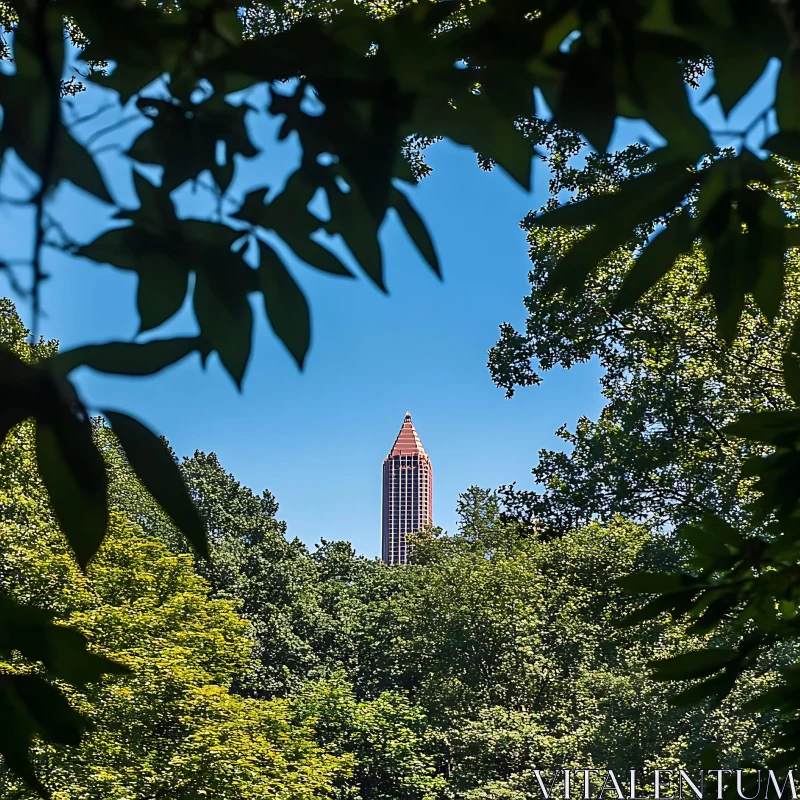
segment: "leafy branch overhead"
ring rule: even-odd
[[[6,379],[19,397],[4,410],[9,426],[31,415],[39,422],[40,461],[58,516],[82,564],[96,551],[105,530],[105,487],[102,465],[89,439],[87,409],[68,380],[70,371],[82,366],[119,374],[152,374],[196,352],[204,360],[214,352],[239,386],[249,360],[252,332],[251,295],[261,294],[269,322],[301,367],[311,339],[309,306],[273,238],[277,236],[300,261],[335,275],[350,276],[356,262],[379,288],[385,289],[378,231],[391,208],[435,273],[441,272],[432,240],[400,182],[413,183],[414,176],[401,152],[411,134],[446,135],[467,143],[474,132],[482,149],[528,187],[532,146],[508,120],[531,110],[516,76],[498,82],[498,91],[474,92],[474,68],[455,67],[455,54],[463,52],[463,29],[446,21],[458,9],[454,3],[413,5],[381,22],[359,7],[344,9],[326,23],[312,17],[270,37],[244,38],[240,11],[225,2],[192,2],[166,13],[151,5],[92,2],[44,2],[38,5],[20,4],[12,43],[16,73],[2,77],[6,122],[0,140],[39,175],[43,185],[30,200],[37,208],[37,243],[30,260],[34,271],[34,309],[37,313],[43,249],[58,246],[49,234],[47,209],[53,190],[64,179],[108,203],[112,199],[90,154],[71,134],[53,79],[65,71],[64,23],[81,32],[83,64],[113,66],[89,71],[87,80],[129,99],[150,124],[127,150],[132,164],[163,169],[159,186],[134,171],[138,208],[117,212],[121,224],[82,246],[65,245],[73,254],[137,273],[140,332],[157,329],[178,313],[190,291],[200,334],[192,338],[98,344],[63,353],[45,364],[25,364],[11,356]],[[235,102],[243,89],[265,84],[271,88],[264,110],[283,119],[279,137],[297,136],[302,149],[302,162],[279,193],[264,187],[251,190],[235,211],[213,220],[179,219],[171,193],[185,182],[210,174],[222,199],[239,166],[261,154],[246,123],[249,101]],[[180,511],[180,483],[147,478],[160,457],[145,428],[126,423],[132,465],[162,498],[202,553],[202,537],[190,514]],[[330,213],[324,220],[310,209],[311,199],[322,190]],[[319,242],[337,236],[350,252],[348,256]],[[311,113],[304,106],[311,94],[325,110]],[[514,109],[507,108],[511,83],[518,84]],[[244,258],[251,251],[259,254],[257,267]],[[479,130],[464,120],[482,120]]]
[[[280,4],[193,0],[174,5],[98,0],[21,0],[7,4],[13,13],[13,68],[0,76],[3,117],[0,152],[12,151],[39,180],[28,197],[37,234],[29,256],[34,316],[39,315],[44,253],[51,247],[137,274],[140,333],[157,330],[178,314],[190,292],[198,336],[95,344],[37,362],[12,353],[0,354],[0,434],[34,416],[39,469],[61,527],[84,567],[104,539],[108,516],[105,468],[92,440],[88,408],[69,381],[69,372],[83,366],[118,374],[149,375],[196,353],[205,361],[213,352],[240,387],[250,358],[255,294],[274,330],[301,367],[311,340],[310,308],[286,258],[289,253],[316,270],[350,277],[356,264],[378,288],[386,290],[379,231],[391,208],[434,273],[441,272],[433,241],[407,190],[416,180],[407,144],[445,139],[473,148],[485,163],[497,164],[525,189],[530,188],[532,148],[541,142],[526,133],[538,88],[559,125],[579,131],[596,150],[606,150],[618,116],[646,119],[668,143],[646,156],[646,171],[616,193],[548,212],[537,224],[591,228],[553,271],[551,289],[579,293],[593,266],[614,251],[654,233],[621,286],[618,308],[634,302],[670,270],[676,258],[699,241],[709,263],[706,291],[715,299],[721,335],[732,340],[748,293],[767,317],[775,316],[783,294],[784,254],[797,237],[778,199],[786,180],[778,161],[746,153],[702,163],[716,151],[707,130],[690,110],[684,83],[687,67],[713,59],[716,92],[727,111],[743,96],[772,57],[783,61],[775,107],[780,133],[763,145],[770,154],[790,159],[800,154],[798,103],[798,20],[792,3],[680,0],[514,0],[410,2],[385,15],[353,3],[267,30],[252,21],[261,13],[281,13]],[[52,220],[53,191],[65,181],[109,204],[114,201],[88,145],[81,144],[65,114],[64,79],[69,72],[64,29],[83,49],[77,66],[82,80],[111,91],[148,124],[128,149],[139,206],[116,214],[122,224],[79,247]],[[145,426],[121,412],[104,412],[138,476],[202,555],[206,539],[168,450]],[[235,179],[265,155],[248,123],[250,111],[271,113],[282,121],[278,139],[294,139],[302,151],[299,165],[278,192],[256,178],[245,198],[234,198]],[[793,517],[798,499],[786,489],[798,440],[792,429],[781,439],[774,459],[760,466],[781,517]],[[207,188],[209,179],[219,213],[201,221],[179,217],[172,193],[189,181]],[[158,184],[141,175],[161,169]],[[797,370],[789,353],[787,376]],[[0,265],[12,275],[11,258]],[[317,213],[321,197],[328,214]]]

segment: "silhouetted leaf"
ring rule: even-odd
[[[81,735],[85,726],[85,722],[79,713],[73,709],[58,689],[40,677],[33,675],[18,675],[11,678],[17,698],[22,701],[33,720],[39,733],[45,741],[74,746],[79,744]]]
[[[198,272],[194,290],[193,302],[196,316],[202,332],[210,347],[216,350],[225,368],[240,389],[250,354],[252,338],[252,314],[247,295],[247,289],[232,271],[224,274],[212,267]]]
[[[2,675],[0,679],[0,716],[5,722],[0,728],[0,753],[8,767],[21,778],[42,798],[50,798],[50,793],[37,777],[29,760],[29,748],[34,737],[38,732],[35,722],[25,708],[17,694],[15,680],[18,676],[10,676]]]
[[[738,602],[738,598],[735,592],[729,591],[709,601],[711,592],[704,592],[703,602],[707,602],[708,606],[698,618],[688,628],[689,633],[693,635],[705,635],[713,632],[724,618],[731,612]],[[694,563],[697,564],[697,559],[693,559]]]
[[[752,184],[757,181],[768,185],[772,181],[774,165],[760,160],[751,154],[744,153],[736,158],[721,158],[700,173],[701,187],[697,203],[697,226],[708,261],[708,276],[701,290],[713,297],[717,312],[719,333],[729,344],[735,337],[748,293],[752,294],[761,310],[770,318],[774,318],[780,306],[784,281],[784,253],[788,243],[785,232],[787,220],[778,200]]]
[[[762,192],[750,191],[750,196],[757,199],[751,209],[740,197],[738,206],[747,229],[745,257],[758,266],[754,271],[757,277],[751,292],[758,307],[771,322],[778,316],[784,296],[786,267],[785,254],[788,244],[785,233],[788,220],[781,207],[779,200]]]
[[[117,217],[123,219],[130,219],[147,227],[153,227],[157,230],[170,230],[177,226],[178,222],[170,193],[165,187],[155,186],[146,178],[134,170],[132,176],[135,190],[141,206],[136,210],[120,212]]]
[[[610,27],[604,27],[590,38],[583,36],[573,46],[568,56],[564,59],[567,63],[564,78],[557,97],[552,97],[551,105],[556,116],[566,127],[580,132],[598,152],[606,152],[617,115],[616,106],[616,94],[614,85],[615,53],[614,35]]]
[[[783,377],[787,391],[797,405],[800,405],[800,361],[795,353],[784,353],[783,358]]]
[[[685,40],[678,42],[673,36],[674,30],[656,32],[658,26],[652,26],[656,13],[650,17],[650,25],[644,26],[647,32],[636,36],[632,43],[624,48],[623,58],[630,73],[630,86],[617,84],[617,110],[621,115],[645,119],[667,142],[667,146],[650,154],[649,158],[663,164],[664,159],[681,160],[688,165],[695,164],[707,154],[714,152],[715,146],[706,127],[693,112],[687,95],[683,72],[687,60],[699,60],[709,52],[701,45]]]
[[[64,410],[48,421],[38,420],[36,430],[36,448],[38,468],[61,529],[69,542],[81,567],[84,569],[104,539],[108,518],[106,491],[107,479],[103,461],[92,440],[91,427],[88,420],[79,418]]]
[[[169,516],[201,557],[208,558],[208,544],[204,526],[195,508],[179,470],[167,446],[143,424],[122,412],[103,410],[103,414],[108,420],[119,441],[132,468],[144,486]]]
[[[453,108],[443,106],[437,109],[430,108],[430,115],[422,118],[416,126],[420,134],[433,138],[441,136],[447,137],[459,144],[467,145],[494,161],[502,168],[525,190],[530,190],[533,152],[533,144],[514,125],[515,120],[500,114],[487,97],[469,95],[458,100]]]
[[[140,333],[160,326],[178,312],[182,306],[188,289],[189,274],[182,264],[175,264],[173,268],[159,268],[149,269],[144,262],[138,270],[137,309],[141,320]]]
[[[716,47],[714,58],[714,74],[715,82],[713,91],[719,98],[724,114],[728,115],[734,107],[745,95],[761,75],[770,57],[755,41],[748,44],[741,42],[737,47]]]
[[[736,672],[726,672],[708,679],[677,693],[670,698],[670,704],[677,706],[685,706],[698,703],[708,698],[720,699],[727,695],[734,687],[736,680]],[[720,764],[717,760],[714,764]]]
[[[666,594],[686,588],[687,584],[691,582],[688,576],[677,574],[646,572],[639,572],[622,577],[616,583],[628,594]]]
[[[88,244],[80,247],[76,254],[101,263],[106,263],[125,270],[137,271],[143,258],[148,257],[149,240],[133,227],[128,226],[110,230]],[[156,243],[151,250],[156,250]],[[169,256],[165,253],[165,260]]]
[[[119,93],[121,103],[125,105],[131,97],[139,92],[146,86],[160,77],[164,74],[163,68],[155,62],[139,69],[128,67],[122,69],[116,68],[110,73],[99,73],[92,76],[91,81],[101,87],[113,90]],[[90,43],[83,54],[86,60],[103,60],[96,56],[97,49]]]
[[[743,546],[744,540],[740,532],[726,521],[714,515],[706,514],[700,525],[688,525],[681,528],[680,533],[681,537],[688,541],[698,553],[713,558],[726,558]]]
[[[130,671],[125,667],[104,657],[88,651],[86,639],[82,634],[74,629],[54,624],[54,613],[42,609],[22,605],[7,595],[0,595],[0,651],[8,658],[15,649],[29,660],[42,663],[51,675],[79,687],[98,680],[105,674],[126,674]]]
[[[47,743],[77,745],[86,721],[67,703],[61,691],[38,675],[22,674],[0,675],[0,715],[4,723],[0,731],[0,752],[9,766],[43,797],[49,796],[45,788],[37,778],[29,761],[28,750],[35,735]],[[38,608],[23,606],[7,595],[0,595],[0,651],[6,659],[10,659],[14,650],[33,662],[41,662],[51,675],[80,687],[107,674],[124,674],[129,671],[123,666],[88,651],[83,635],[72,629],[53,624],[53,614]]]
[[[616,627],[625,628],[649,620],[654,619],[666,611],[682,613],[688,610],[691,606],[695,592],[689,592],[664,594],[655,598],[642,607],[613,622]]]
[[[4,108],[2,137],[4,147],[11,146],[25,163],[51,186],[64,179],[110,203],[111,198],[92,156],[73,138],[60,118],[59,96],[65,49],[62,13],[49,5],[40,16],[32,14],[32,9],[24,8],[17,10],[20,21],[14,32],[14,59],[17,75],[4,77],[0,84],[0,98]],[[46,52],[48,61],[42,60]]]
[[[257,151],[248,138],[244,118],[249,109],[247,105],[233,106],[215,96],[202,103],[171,101],[139,97],[138,107],[153,109],[153,126],[139,136],[129,150],[130,157],[140,163],[160,165],[164,168],[162,186],[170,191],[207,169],[212,170],[216,167],[216,151],[218,142],[225,142],[228,162],[232,165],[234,152],[249,157],[255,156]]]
[[[33,369],[22,361],[16,354],[0,346],[0,446],[10,429],[33,413],[36,405],[37,383],[36,376]]]
[[[201,337],[181,337],[144,343],[122,342],[112,342],[96,345],[88,345],[71,350],[63,351],[56,355],[52,361],[53,367],[64,375],[81,366],[87,366],[98,371],[113,374],[136,375],[148,375],[153,374],[178,361],[197,350],[203,351],[205,347]]]
[[[49,793],[34,773],[28,757],[28,750],[35,736],[39,736],[46,742],[57,744],[77,745],[86,724],[82,717],[71,708],[59,690],[37,675],[0,675],[0,715],[4,723],[0,728],[0,752],[8,765],[43,797],[50,797]]]
[[[211,173],[218,187],[223,194],[227,191],[234,177],[235,165],[232,159],[229,159],[224,165],[216,165],[211,168]]]
[[[661,215],[648,216],[652,208],[663,208],[670,212],[678,203],[671,200],[676,197],[682,199],[697,181],[684,163],[666,163],[647,173],[624,181],[617,192],[593,196],[578,202],[565,204],[538,216],[532,221],[535,226],[547,228],[587,226],[608,220],[616,214],[627,213],[639,222],[652,220]]]
[[[731,648],[720,647],[698,650],[682,654],[668,659],[656,660],[650,663],[656,680],[687,679],[703,677],[714,674],[734,661],[738,656],[737,651]]]
[[[109,203],[113,202],[94,159],[87,149],[72,138],[72,137],[65,129],[60,138],[57,172],[61,177],[68,180],[80,188]]]
[[[276,253],[266,243],[260,242],[260,259],[259,276],[267,315],[273,330],[285,345],[301,369],[310,343],[310,315],[307,301],[303,293]]]
[[[296,255],[312,267],[334,275],[340,275],[346,278],[350,278],[354,276],[337,255],[313,240],[295,232],[283,230],[283,239],[294,251]]]
[[[358,190],[354,188],[345,193],[335,185],[328,187],[327,195],[331,212],[331,220],[325,224],[325,230],[331,234],[340,234],[349,249],[366,274],[381,291],[386,291],[383,273],[383,257],[378,237],[378,228]]]
[[[393,187],[390,193],[390,204],[397,212],[408,234],[433,271],[441,278],[440,265],[433,242],[424,223],[406,195]]]
[[[626,275],[612,305],[612,313],[617,313],[631,306],[666,274],[672,269],[678,257],[689,250],[692,246],[693,234],[690,220],[687,214],[681,213],[671,219],[668,223],[666,229],[649,242]]]
[[[758,712],[765,708],[786,711],[791,711],[795,704],[797,688],[796,686],[784,684],[771,689],[756,696],[744,704],[742,708],[744,712]]]
[[[800,55],[794,47],[792,52],[785,54],[782,60],[782,64],[777,83],[775,105],[778,126],[782,134],[800,132],[800,108],[798,108],[797,98],[800,93]]]
[[[787,411],[751,412],[740,414],[736,420],[725,428],[726,434],[777,446],[792,446],[796,440],[800,440],[800,410],[785,410]]]
[[[277,233],[295,253],[298,257],[314,268],[337,275],[352,277],[352,273],[335,254],[310,237],[315,231],[322,230],[324,223],[308,212],[306,206],[314,193],[303,196],[299,194],[288,197],[280,195],[271,203],[266,206],[263,202],[265,190],[258,190],[248,194],[240,210],[233,216]]]
[[[793,161],[800,161],[800,131],[782,131],[770,137],[763,143],[762,148],[768,150],[774,154]]]

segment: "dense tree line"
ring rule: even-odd
[[[112,677],[68,696],[91,723],[78,751],[42,743],[34,746],[34,765],[57,798],[196,797],[200,791],[221,798],[330,796],[366,800],[402,798],[527,798],[539,795],[534,768],[696,765],[707,747],[716,747],[724,764],[767,757],[769,717],[741,710],[746,698],[774,681],[774,663],[761,665],[723,704],[676,708],[669,703],[670,689],[650,677],[647,662],[698,647],[711,640],[665,618],[628,630],[614,624],[631,606],[614,581],[636,569],[668,569],[682,562],[673,537],[618,515],[553,534],[537,533],[507,514],[497,493],[473,487],[459,501],[460,530],[449,535],[435,529],[420,534],[414,564],[403,569],[358,556],[347,543],[322,541],[312,550],[289,536],[271,493],[256,494],[225,471],[214,454],[197,453],[180,461],[181,472],[210,536],[211,561],[198,559],[133,473],[111,429],[96,419],[93,432],[111,473],[112,532],[85,576],[79,571],[54,519],[35,467],[30,423],[18,427],[0,451],[0,552],[2,588],[17,599],[46,609],[87,635],[92,649],[130,667],[132,675]],[[11,303],[2,301],[3,343],[38,359],[57,347],[48,341],[31,346]],[[7,771],[2,772],[4,796],[34,797]],[[19,658],[3,668],[24,673],[31,665]]]

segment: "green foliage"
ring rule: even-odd
[[[421,703],[447,743],[453,795],[468,797],[527,797],[539,793],[532,769],[578,764],[625,769],[627,764],[695,764],[708,744],[717,743],[722,762],[769,757],[762,726],[769,724],[770,716],[743,714],[741,708],[755,690],[774,685],[774,665],[765,662],[723,703],[677,708],[669,704],[670,688],[648,676],[647,664],[655,657],[663,659],[726,642],[726,636],[691,631],[664,618],[630,629],[616,625],[627,606],[614,581],[636,569],[663,570],[677,563],[671,540],[619,519],[573,531],[556,538],[528,535],[496,513],[498,497],[473,490],[464,500],[471,513],[463,518],[464,530],[457,536],[432,539],[418,551],[425,560],[418,582],[400,638],[409,643],[405,667],[413,677],[413,696]]]
[[[380,289],[384,284],[378,231],[392,207],[422,254],[436,270],[436,251],[397,182],[414,182],[408,144],[446,138],[475,148],[484,164],[499,164],[525,188],[530,180],[532,90],[538,87],[560,126],[580,132],[599,153],[607,148],[617,116],[646,119],[668,143],[648,155],[643,170],[612,191],[548,212],[529,223],[536,228],[583,228],[552,266],[542,292],[572,300],[581,296],[594,268],[624,247],[638,256],[622,271],[609,310],[622,314],[689,253],[703,259],[701,291],[712,299],[717,330],[726,342],[734,343],[743,315],[757,312],[771,322],[783,314],[787,282],[785,252],[798,242],[780,195],[789,180],[782,160],[760,160],[747,151],[717,159],[709,133],[689,109],[684,81],[710,60],[715,68],[715,92],[729,111],[772,57],[783,61],[775,105],[780,133],[764,144],[772,155],[791,160],[799,151],[797,16],[791,4],[658,0],[583,2],[576,0],[351,4],[311,3],[307,9],[246,3],[239,10],[225,0],[193,0],[183,3],[118,3],[105,0],[41,0],[4,5],[5,23],[13,28],[14,70],[2,75],[0,155],[13,151],[36,178],[27,198],[37,231],[27,262],[33,276],[33,310],[38,318],[43,249],[55,247],[138,274],[141,329],[157,329],[176,314],[194,278],[192,306],[201,334],[195,341],[142,346],[115,342],[80,354],[112,371],[146,375],[191,352],[216,355],[239,387],[249,360],[253,322],[250,295],[268,293],[264,306],[274,328],[300,365],[311,339],[305,299],[278,252],[265,249],[272,234],[309,266],[345,276],[356,263]],[[93,442],[89,411],[54,360],[39,361],[5,349],[0,357],[0,434],[34,417],[38,469],[60,526],[82,566],[98,551],[109,528],[106,472]],[[71,241],[49,216],[54,190],[66,182],[106,203],[113,200],[89,149],[74,136],[62,100],[72,92],[65,70],[65,29],[82,49],[87,80],[116,92],[152,122],[127,151],[132,164],[162,167],[160,185],[137,177],[138,209],[117,213],[126,224],[82,245]],[[740,423],[757,452],[777,448],[755,467],[765,497],[755,525],[779,525],[766,541],[795,542],[797,425],[785,415]],[[245,124],[253,96],[232,95],[260,83],[270,88],[264,110],[283,119],[278,139],[295,136],[302,150],[301,162],[280,193],[259,185],[231,211],[225,204],[237,167],[260,154]],[[119,416],[130,464],[140,474],[155,464],[167,478],[157,497],[200,549],[204,542],[176,475],[150,434]],[[206,187],[219,212],[205,220],[177,219],[170,193],[189,180]],[[793,567],[770,564],[769,581],[780,601],[795,602]],[[323,220],[308,208],[318,191],[326,198],[331,216]],[[337,236],[349,253],[343,258],[322,244]],[[783,360],[795,395],[794,349]],[[251,250],[267,256],[256,268],[245,257]],[[761,561],[744,566],[760,578]],[[74,354],[61,363],[83,364]]]
[[[535,768],[693,764],[711,741],[719,747],[723,763],[770,756],[762,729],[774,719],[741,708],[758,690],[775,688],[774,663],[762,663],[723,704],[686,709],[670,706],[668,686],[647,676],[646,664],[654,654],[665,662],[661,678],[689,659],[700,680],[709,664],[691,653],[721,643],[731,651],[730,637],[691,632],[662,618],[630,631],[614,624],[630,607],[614,581],[638,567],[660,571],[677,562],[670,540],[619,518],[551,538],[528,532],[502,514],[498,495],[472,487],[460,501],[461,532],[449,537],[435,530],[420,533],[415,564],[400,569],[356,556],[348,544],[324,542],[313,552],[288,538],[271,493],[255,494],[224,470],[215,456],[197,452],[179,467],[209,535],[210,562],[196,557],[164,511],[136,477],[113,430],[98,422],[92,431],[106,462],[112,495],[110,534],[83,574],[59,531],[36,471],[32,424],[18,425],[0,454],[1,485],[10,489],[2,499],[0,588],[27,606],[47,609],[67,636],[86,636],[91,654],[126,666],[131,674],[81,686],[74,672],[57,684],[90,728],[75,748],[36,738],[29,754],[34,772],[58,799],[145,796],[246,798],[327,796],[347,800],[527,797],[536,792]],[[0,770],[3,795],[32,796],[9,770]],[[12,674],[31,675],[29,660],[16,654],[2,666]]]
[[[91,408],[78,396],[68,376],[79,365],[120,374],[151,374],[197,351],[204,361],[214,352],[239,387],[249,361],[253,322],[250,295],[261,294],[270,323],[300,366],[311,341],[309,309],[302,292],[270,237],[277,236],[297,258],[318,269],[349,276],[354,262],[383,290],[384,278],[378,231],[391,208],[435,273],[439,266],[433,242],[398,181],[413,183],[416,177],[403,154],[412,135],[427,140],[445,135],[478,146],[524,185],[529,185],[531,146],[511,122],[529,109],[530,96],[513,72],[474,92],[475,68],[453,66],[471,48],[464,23],[493,24],[458,4],[317,5],[295,14],[290,5],[274,14],[257,3],[233,9],[227,0],[180,4],[41,1],[3,4],[14,66],[0,82],[4,121],[0,141],[0,156],[11,150],[34,175],[36,188],[17,204],[29,203],[35,218],[35,241],[26,263],[32,269],[34,325],[38,320],[43,251],[54,248],[138,274],[137,304],[142,332],[159,328],[179,312],[193,279],[192,308],[201,333],[198,337],[91,345],[50,359],[22,359],[13,352],[0,352],[0,438],[23,419],[35,418],[38,468],[61,527],[81,565],[86,566],[101,545],[108,528],[108,477],[92,437]],[[51,215],[55,191],[67,182],[105,203],[115,203],[88,147],[80,142],[74,110],[67,106],[65,31],[80,52],[82,79],[117,93],[120,119],[129,100],[148,124],[126,151],[131,165],[163,168],[159,186],[133,171],[139,206],[115,214],[122,224],[90,242],[77,244]],[[120,438],[129,464],[201,555],[207,550],[204,532],[174,466],[153,435],[133,418],[116,411],[104,414]],[[296,136],[302,149],[301,164],[278,194],[261,183],[230,208],[228,190],[236,173],[261,154],[246,121],[257,110],[284,118],[278,139]],[[218,211],[209,219],[178,219],[171,193],[189,180],[205,188]],[[266,103],[257,109],[241,90],[266,84]],[[324,194],[330,213],[325,220],[308,209],[318,190]],[[338,237],[349,252],[345,258],[319,242]],[[257,267],[244,258],[251,251],[259,254]],[[505,10],[511,22],[522,18],[520,11]],[[312,99],[323,108],[319,113],[305,107]]]
[[[234,598],[241,603],[241,613],[251,624],[256,643],[247,670],[235,679],[236,690],[246,695],[258,697],[284,697],[313,675],[318,661],[306,642],[319,622],[316,605],[317,595],[313,566],[304,545],[297,540],[287,541],[285,524],[276,520],[278,504],[268,491],[256,495],[223,469],[215,455],[198,452],[182,461],[181,470],[192,498],[209,533],[211,558],[208,563],[198,563],[197,567],[205,574],[217,596]],[[147,523],[156,534],[160,528]]]
[[[796,632],[791,620],[798,587],[794,557],[775,559],[772,550],[793,554],[798,536],[796,389],[797,311],[796,168],[787,160],[796,157],[796,15],[778,2],[755,7],[721,3],[712,10],[675,2],[621,16],[582,20],[573,63],[593,52],[596,59],[612,56],[617,69],[596,70],[580,91],[592,86],[601,99],[589,106],[600,118],[588,119],[555,104],[555,123],[577,128],[599,151],[605,148],[615,114],[645,118],[665,137],[667,146],[647,153],[638,147],[619,157],[592,156],[582,181],[570,183],[569,172],[553,159],[578,201],[559,206],[552,200],[541,214],[526,220],[534,255],[528,326],[523,335],[506,325],[489,358],[495,381],[509,391],[541,381],[530,363],[570,365],[598,354],[605,369],[602,388],[609,402],[597,424],[582,418],[575,433],[559,432],[574,449],[570,454],[543,452],[534,474],[546,489],[543,495],[508,493],[512,505],[536,518],[546,517],[556,531],[619,512],[657,524],[678,524],[692,557],[688,575],[629,587],[635,594],[658,596],[628,619],[633,624],[669,611],[677,618],[687,615],[696,633],[726,633],[731,645],[654,663],[656,677],[664,679],[708,677],[677,696],[683,703],[727,696],[745,671],[756,669],[770,651],[793,653]],[[764,143],[771,158],[759,159],[740,142],[741,150],[719,153],[688,111],[686,96],[675,77],[678,52],[686,59],[709,54],[715,69],[715,92],[729,111],[771,57],[783,60],[775,108],[781,132]],[[780,709],[784,718],[777,739],[784,751],[773,763],[795,764],[798,704],[788,686],[753,707]],[[616,49],[614,34],[625,30],[626,50]]]
[[[668,277],[664,277],[628,310],[614,310],[614,296],[632,275],[631,266],[637,263],[637,249],[621,248],[597,265],[579,296],[549,295],[546,286],[556,262],[582,233],[566,229],[543,229],[531,225],[532,215],[525,221],[533,266],[530,276],[531,294],[524,301],[528,313],[524,332],[503,324],[500,339],[489,355],[492,379],[512,396],[517,387],[536,384],[557,363],[567,368],[596,357],[602,369],[601,384],[605,405],[597,422],[582,417],[573,431],[564,426],[558,433],[570,447],[569,452],[543,450],[533,475],[544,491],[537,495],[513,494],[525,514],[560,529],[620,514],[662,526],[698,521],[709,511],[742,523],[752,522],[753,481],[740,474],[746,459],[766,449],[754,440],[731,439],[723,430],[738,414],[766,409],[787,409],[792,405],[781,376],[781,358],[800,308],[797,253],[791,250],[785,262],[787,290],[777,319],[772,324],[748,301],[736,340],[728,347],[713,334],[714,310],[711,298],[699,296],[709,270],[701,249],[695,246],[675,262]],[[553,193],[567,192],[579,197],[602,196],[641,171],[644,149],[638,145],[613,155],[590,155],[584,168],[560,169],[557,159],[564,146],[562,138],[552,142]]]
[[[18,427],[0,452],[3,492],[0,517],[1,585],[3,593],[3,697],[15,692],[37,712],[29,767],[26,752],[5,761],[42,792],[45,785],[54,798],[116,798],[166,795],[181,799],[205,794],[232,800],[261,797],[310,798],[326,794],[335,778],[348,773],[348,761],[324,750],[315,742],[312,724],[301,719],[289,701],[246,699],[229,691],[233,682],[245,669],[253,644],[250,626],[238,615],[236,601],[209,598],[209,584],[195,573],[193,556],[174,552],[113,509],[109,535],[85,574],[79,570],[62,538],[34,468],[31,424]],[[3,796],[31,797],[6,766],[0,772]],[[4,737],[15,744],[28,729],[27,717],[7,716],[7,723],[17,719],[16,735]],[[42,662],[53,683],[43,681],[35,662]],[[99,680],[103,673],[125,672],[127,677]],[[78,732],[86,726],[88,731],[78,744]],[[10,707],[19,716],[19,704]]]
[[[442,775],[437,775],[437,761],[435,747],[430,739],[427,720],[423,708],[410,700],[407,693],[400,691],[385,691],[373,699],[358,700],[344,674],[336,674],[329,679],[312,684],[299,697],[297,703],[299,712],[313,719],[318,738],[334,752],[353,757],[353,773],[335,789],[335,796],[342,799],[349,798],[363,800],[392,800],[399,797],[427,799],[440,796],[448,784]]]
[[[197,453],[182,465],[220,550],[211,562],[225,565],[224,574],[211,576],[220,593],[241,598],[261,642],[241,687],[250,695],[296,698],[298,713],[314,727],[318,741],[336,755],[352,759],[352,774],[336,783],[337,798],[528,797],[539,793],[533,769],[594,765],[625,769],[631,764],[695,765],[708,744],[719,744],[721,763],[769,757],[765,732],[775,717],[742,709],[755,692],[775,686],[774,663],[765,661],[724,703],[687,709],[670,706],[670,687],[648,676],[647,663],[720,644],[730,647],[729,637],[689,632],[663,618],[631,631],[615,625],[631,608],[614,582],[638,567],[662,571],[679,563],[671,540],[619,519],[550,538],[530,534],[503,516],[497,495],[474,487],[460,501],[461,531],[452,537],[433,531],[420,535],[413,566],[398,569],[357,557],[346,543],[324,543],[309,555],[302,546],[281,540],[272,497],[261,500],[224,471],[214,457]],[[239,550],[235,531],[264,531]],[[641,584],[650,589],[658,586],[649,577]]]

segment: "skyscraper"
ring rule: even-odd
[[[410,413],[406,413],[405,418],[390,454],[383,462],[383,508],[382,531],[382,559],[389,564],[406,564],[412,545],[407,544],[406,536],[432,524],[432,503],[433,483],[432,466],[413,424]]]

